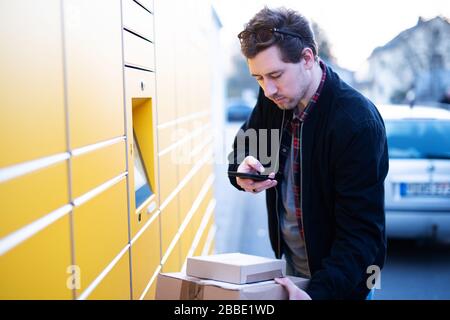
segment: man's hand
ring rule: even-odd
[[[251,179],[245,179],[237,177],[236,180],[238,185],[248,192],[254,193],[258,193],[262,191],[273,187],[277,185],[277,181],[275,180],[268,179],[264,181],[255,181]],[[250,173],[254,173],[258,172],[260,173],[264,172],[264,168],[258,160],[252,156],[247,156],[239,166],[237,170],[239,172]],[[276,174],[272,172],[269,175],[270,178],[274,178]]]
[[[285,277],[283,278],[276,278],[274,279],[277,283],[282,285],[288,292],[289,298],[289,300],[311,300],[311,297],[303,290],[297,287],[289,278]]]

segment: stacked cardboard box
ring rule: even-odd
[[[287,291],[272,279],[285,276],[286,261],[236,253],[231,253],[187,258],[186,273],[162,273],[158,275],[156,294],[156,299],[165,300],[262,300],[282,300],[288,298]],[[308,279],[293,277],[289,277],[297,286],[303,289],[307,286]]]

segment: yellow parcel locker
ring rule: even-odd
[[[125,135],[123,92],[123,78],[121,30],[121,10],[120,1],[88,0],[78,0],[76,1],[64,1],[64,12],[66,52],[67,96],[68,101],[71,145],[73,149]]]
[[[193,224],[189,224],[184,230],[180,237],[180,257],[181,265],[183,264],[189,252],[193,242],[194,236],[194,231],[192,225]]]
[[[115,177],[126,171],[126,164],[125,141],[121,140],[113,144],[72,158],[72,192],[74,198],[81,196],[81,195]]]
[[[176,157],[176,151],[172,150],[159,157],[160,176],[163,177],[159,180],[160,192],[160,197],[161,205],[168,200],[168,198],[176,188],[178,184],[178,178],[176,162],[177,162]]]
[[[72,267],[71,254],[69,213],[68,213],[15,247],[0,256],[0,299],[73,299],[73,290],[76,283],[72,281],[72,276],[70,272]]]
[[[60,6],[60,1],[40,1],[38,11],[33,0],[0,1],[0,41],[1,45],[0,56],[1,69],[0,76],[0,95],[1,99],[0,118],[0,149],[2,153],[0,160],[0,168],[35,159],[64,152],[66,148],[66,128],[65,124],[63,66]]]
[[[87,299],[92,300],[128,300],[131,298],[130,293],[130,281],[129,258],[129,254],[128,250],[127,250],[112,269],[108,273],[102,281],[98,285],[91,294],[87,296]]]
[[[74,235],[75,257],[76,264],[81,268],[81,288],[76,292],[80,293],[106,268],[128,243],[128,217],[127,208],[126,185],[125,177],[115,184],[81,205],[74,208]]]
[[[161,247],[162,255],[164,256],[166,251],[174,238],[179,229],[180,224],[179,220],[178,211],[178,197],[174,197],[166,207],[162,210],[160,214],[161,232],[161,242],[162,240]]]
[[[170,272],[179,272],[181,271],[180,250],[180,242],[177,242],[169,253],[168,251],[168,256],[166,260],[162,266],[161,272],[167,273]]]
[[[180,203],[179,212],[180,224],[184,223],[183,222],[187,217],[187,215],[191,209],[194,203],[194,200],[192,186],[192,178],[191,178],[184,187],[180,190],[178,195],[179,199],[179,205]]]
[[[200,232],[202,232],[202,234],[199,242],[195,250],[193,255],[196,256],[201,255],[204,249],[205,249],[206,242],[210,231],[211,231],[214,224],[214,220],[213,220],[212,216],[211,216],[208,221],[206,228],[202,230],[197,231]]]
[[[147,228],[131,246],[132,258],[133,299],[139,299],[143,293],[160,263],[160,229],[159,216],[155,215],[153,220]]]
[[[69,202],[67,169],[67,161],[64,161],[2,183],[0,183],[0,238],[27,225],[61,207],[65,205]]]

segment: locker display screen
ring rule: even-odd
[[[139,149],[137,142],[136,143],[136,147],[134,151],[134,166],[135,168],[134,173],[135,195],[136,209],[149,198],[153,194],[146,172]]]

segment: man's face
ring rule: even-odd
[[[272,46],[257,54],[254,58],[248,60],[248,64],[250,72],[255,78],[263,90],[266,97],[273,101],[281,109],[293,109],[298,106],[300,102],[305,96],[308,87],[311,81],[310,74],[304,69],[304,60],[302,59],[297,63],[286,63],[281,60],[281,53],[278,47]]]

